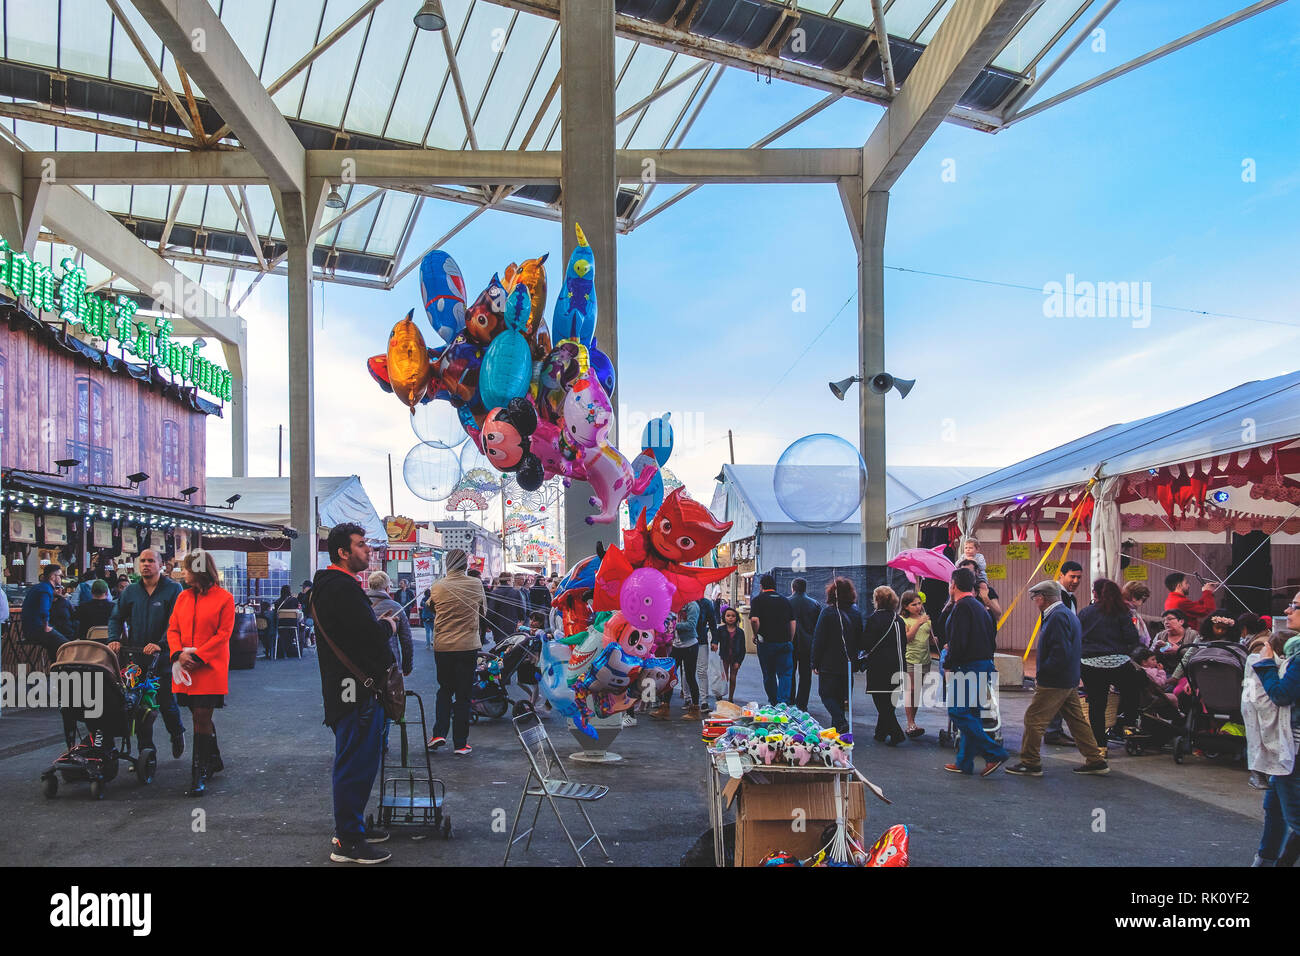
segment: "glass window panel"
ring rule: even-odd
[[[956,0],[946,0],[941,10],[930,21],[917,38],[917,42],[923,45],[928,45],[949,13]]]
[[[272,83],[288,70],[315,45],[318,35],[317,31],[324,5],[323,0],[277,0],[271,24],[264,65],[260,75],[265,86]],[[296,116],[299,102],[306,79],[303,71],[274,96],[275,103],[287,115]]]
[[[24,120],[14,120],[11,127],[14,131],[16,136],[32,150],[55,150],[55,128],[53,127]]]
[[[225,0],[221,14],[222,23],[255,73],[260,69],[272,7],[270,3],[250,3],[239,0]]]
[[[558,123],[559,113],[562,105],[563,89],[553,99],[538,127],[538,131],[533,141],[530,145],[530,149],[537,149],[556,150],[560,149],[561,139],[560,127]]]
[[[377,208],[381,201],[377,200],[346,219],[338,228],[335,245],[351,250],[361,250],[377,214]],[[349,203],[359,202],[375,190],[371,187],[354,186]]]
[[[60,22],[60,70],[104,78],[109,68],[107,39],[110,31],[112,15],[108,7],[100,0],[61,0]]]
[[[511,133],[507,147],[513,149],[522,148],[524,138],[558,73],[560,53],[560,46],[557,35],[552,41],[546,53],[546,57],[534,87],[529,93],[514,129]],[[540,125],[527,146],[531,149],[539,149],[549,129]],[[551,101],[558,102],[559,90]]]
[[[263,236],[268,235],[272,220],[275,215],[274,199],[268,186],[246,186],[245,190],[253,222],[258,235]]]
[[[476,3],[472,10],[468,25],[456,48],[457,58],[463,86],[471,115],[475,114],[493,66],[505,50],[504,42],[514,13],[507,8],[490,3]],[[518,83],[523,79],[516,75],[513,82]]]
[[[366,20],[352,26],[352,28],[314,61],[309,69],[308,85],[300,116],[305,120],[335,127],[340,124],[345,104],[366,33]],[[354,12],[356,7],[354,0],[329,0],[320,34],[323,39]]]
[[[219,186],[209,187],[208,203],[205,210],[202,225],[206,230],[223,230],[242,233],[243,229],[224,189]]]
[[[639,101],[652,92],[657,86],[666,66],[673,54],[669,51],[639,44],[635,50],[616,88],[615,95],[615,109],[616,115]]]
[[[161,220],[165,220],[167,215],[171,189],[164,185],[139,185],[134,188],[132,193],[131,212],[133,216]]]
[[[76,151],[94,151],[96,147],[96,135],[90,132],[65,128],[56,128],[55,142],[57,150]]]
[[[177,215],[177,222],[193,226],[201,222],[204,208],[210,187],[196,186],[192,185],[187,187]]]
[[[464,147],[467,136],[463,115],[451,79],[447,78],[425,145],[435,148],[454,149],[458,150]]]
[[[533,91],[528,86],[546,49],[555,25],[551,21],[521,14],[512,31],[486,95],[477,113],[476,129],[481,149],[500,149],[520,108],[521,97],[531,96]],[[540,86],[539,103],[553,77],[539,72],[534,87]]]
[[[99,151],[135,152],[137,144],[131,140],[105,134],[97,134],[93,148]],[[59,142],[63,143],[62,133]],[[68,148],[62,146],[59,148]]]
[[[886,29],[890,35],[908,39],[925,19],[936,4],[936,0],[895,0],[885,8]]]
[[[178,271],[195,282],[201,282],[201,273],[202,265],[199,263],[184,261],[179,261],[172,263]]]
[[[365,251],[372,254],[390,256],[394,254],[398,245],[417,197],[408,193],[389,191],[382,200]]]
[[[130,207],[130,193],[131,187],[119,185],[98,185],[93,188],[92,197],[96,204],[111,212],[124,214],[128,212]]]
[[[435,100],[441,89],[445,99],[455,99],[447,71],[447,63],[442,43],[437,34],[427,31],[417,31],[414,46],[392,109],[385,134],[386,138],[417,145],[424,139],[426,128],[434,111]],[[464,134],[462,121],[455,139],[457,143]]]
[[[383,3],[375,11],[344,121],[345,129],[376,135],[381,133],[405,60],[412,36],[416,32],[409,10],[403,4]]]
[[[821,14],[827,13],[834,4],[834,0],[802,0],[799,4],[799,9]]]
[[[832,16],[840,20],[866,26],[872,26],[874,21],[869,0],[843,0]]]
[[[110,77],[115,81],[149,87],[155,86],[155,81],[144,61],[120,24],[114,19],[112,26],[112,52]],[[142,36],[149,48],[153,49],[155,54],[160,54],[163,46],[150,31]],[[130,4],[126,4],[125,12],[130,8]]]
[[[49,8],[54,5],[46,4],[47,9],[43,12],[36,9],[37,4],[33,4],[26,10],[12,8],[6,10],[6,55],[8,59],[57,68],[58,19]]]
[[[640,149],[656,149],[665,148],[677,119],[683,108],[691,98],[699,77],[686,81],[663,95],[652,103],[643,111],[641,121],[625,148]]]
[[[1080,0],[1047,0],[1039,10],[993,61],[996,66],[1016,72],[1023,72],[1028,63],[1039,56],[1043,48],[1081,6]]]

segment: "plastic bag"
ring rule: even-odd
[[[710,652],[707,664],[707,681],[710,694],[716,699],[721,699],[729,693],[729,684],[719,653]]]

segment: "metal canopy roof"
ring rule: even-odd
[[[409,0],[208,0],[304,147],[315,149],[557,150],[560,136],[559,0],[442,0],[448,29],[436,34],[415,29]],[[764,147],[843,96],[890,104],[954,5],[950,0],[616,0],[616,102],[619,149],[679,148],[727,67],[826,90],[825,99],[775,128],[753,147]],[[2,0],[4,17],[0,69],[0,114],[20,141],[40,150],[167,150],[236,148],[238,141],[129,0]],[[284,236],[268,186],[99,186],[85,191],[197,282],[230,287],[237,270],[284,272]],[[506,185],[471,187],[342,185],[345,210],[316,237],[317,278],[387,288],[408,271],[407,246],[425,203],[450,201],[475,207],[443,242],[487,207],[558,220],[559,187]],[[1017,120],[1016,112],[1118,0],[1040,0],[1029,11],[946,118],[991,132]],[[620,186],[617,207],[620,231],[629,231],[695,187],[646,208],[654,185]],[[1060,45],[1057,59],[1040,70],[1043,57]],[[40,257],[63,255],[45,246]]]

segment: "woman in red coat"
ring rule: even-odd
[[[191,786],[187,794],[195,797],[205,791],[208,777],[223,769],[212,719],[213,710],[223,706],[228,687],[229,646],[234,624],[234,604],[232,595],[221,587],[215,562],[207,552],[195,549],[181,561],[188,587],[177,597],[170,619],[167,641],[173,663],[173,690],[177,703],[191,709],[194,731]]]

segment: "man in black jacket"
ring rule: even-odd
[[[331,529],[326,546],[334,563],[316,573],[311,591],[311,604],[319,636],[318,653],[326,725],[334,731],[336,743],[333,777],[333,800],[336,835],[330,858],[335,862],[383,863],[392,855],[371,845],[388,840],[389,834],[377,828],[366,829],[363,814],[380,764],[385,715],[373,692],[364,686],[368,678],[381,685],[388,667],[395,661],[389,644],[398,624],[390,615],[378,619],[356,576],[369,566],[369,548],[362,527],[346,522]],[[339,652],[351,662],[351,668],[341,659]]]
[[[951,591],[954,603],[947,621],[947,655],[945,667],[948,677],[946,691],[950,719],[961,735],[956,762],[945,765],[947,771],[973,775],[975,753],[980,753],[987,762],[981,776],[988,776],[1004,764],[1010,755],[983,729],[981,713],[983,700],[990,700],[996,693],[997,676],[993,658],[996,651],[996,624],[986,608],[975,595],[976,577],[968,568],[959,568],[952,574]]]
[[[1077,689],[1080,680],[1082,631],[1079,619],[1061,600],[1062,590],[1057,581],[1041,581],[1029,589],[1030,596],[1041,616],[1037,644],[1037,665],[1034,697],[1024,714],[1024,728],[1019,763],[1007,769],[1007,773],[1026,776],[1042,776],[1040,744],[1050,716],[1061,713],[1069,725],[1085,764],[1074,769],[1074,773],[1105,774],[1109,772],[1104,749],[1099,747],[1080,705]]]
[[[791,582],[790,604],[793,610],[796,626],[793,651],[795,676],[795,685],[793,691],[793,701],[802,710],[807,710],[811,689],[812,665],[811,661],[814,632],[822,607],[820,603],[806,595],[807,580],[799,576]]]

